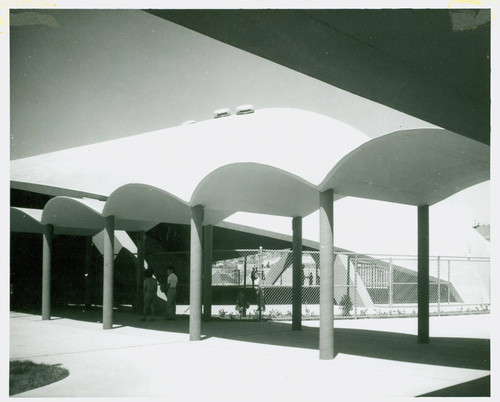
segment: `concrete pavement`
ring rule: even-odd
[[[41,316],[11,312],[10,325],[10,359],[26,359],[45,364],[59,364],[69,370],[70,375],[61,381],[17,395],[22,397],[167,397],[171,401],[191,401],[203,397],[221,401],[253,401],[274,398],[281,400],[326,400],[335,395],[345,397],[387,397],[416,396],[484,377],[489,375],[489,316],[431,317],[431,345],[418,345],[412,332],[417,319],[336,320],[335,342],[337,354],[334,360],[320,361],[317,346],[317,329],[313,321],[306,321],[302,331],[291,331],[291,323],[255,322],[212,322],[202,324],[203,341],[188,341],[188,320],[141,322],[139,316],[115,312],[115,327],[105,331],[97,320],[56,317],[49,321],[41,321]],[[467,337],[460,338],[460,327]]]

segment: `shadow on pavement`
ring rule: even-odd
[[[469,369],[490,370],[490,339],[432,337],[429,344],[418,344],[416,335],[357,329],[336,328],[334,333],[335,353],[339,353],[404,362],[444,366]],[[290,323],[267,321],[246,321],[215,320],[202,323],[202,340],[216,338],[271,345],[319,350],[319,328],[303,327],[301,331],[292,331]],[[180,315],[175,321],[167,321],[158,316],[152,321],[141,321],[142,316],[129,311],[115,311],[113,315],[113,328],[130,327],[184,334],[189,334],[189,317]],[[490,376],[481,378],[420,396],[490,396]],[[102,322],[102,311],[98,307],[86,311],[80,307],[53,309],[53,319],[67,318],[77,320],[98,323]],[[30,310],[31,314],[41,314]]]
[[[471,369],[490,370],[490,339],[448,338],[432,337],[429,344],[418,344],[416,335],[357,329],[336,328],[334,333],[335,353],[339,353],[404,362],[426,364]],[[202,323],[202,340],[215,337],[225,339],[280,346],[319,350],[319,328],[303,327],[301,331],[292,331],[289,323],[266,321],[243,321],[216,320]],[[166,321],[161,317],[156,317],[155,321],[141,321],[142,316],[127,312],[115,311],[113,317],[113,328],[128,326],[153,330],[189,334],[189,316],[180,316],[174,321]],[[81,308],[54,309],[53,316],[55,320],[59,317],[98,323],[102,322],[102,313],[100,309],[85,311]]]
[[[465,397],[489,397],[491,392],[491,376],[486,376],[478,379],[462,383],[454,386],[448,387],[435,391],[417,396],[420,397],[452,397],[456,396]]]

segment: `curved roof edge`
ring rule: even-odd
[[[201,205],[208,209],[222,210],[232,213],[240,211],[293,217],[305,216],[318,208],[319,202],[317,186],[298,176],[273,166],[250,162],[242,162],[225,165],[214,170],[203,178],[194,191],[190,201],[191,205]]]
[[[253,162],[267,164],[293,173],[315,184],[319,183],[330,169],[331,165],[352,149],[367,140],[367,136],[356,129],[340,121],[318,113],[298,109],[282,108],[258,109],[255,113],[208,120],[192,125],[172,127],[135,135],[19,159],[11,161],[11,187],[58,196],[88,197],[104,200],[118,187],[131,183],[146,183],[166,191],[186,201],[191,199],[195,188],[209,172],[219,167],[236,162]],[[301,163],[308,148],[314,153],[316,164]],[[318,143],[322,146],[313,149]]]
[[[66,188],[47,185],[42,184],[23,182],[14,180],[10,180],[10,188],[20,190],[32,192],[46,195],[53,196],[82,197],[86,197],[98,200],[105,201],[108,197],[101,194],[93,193]]]
[[[98,200],[74,198],[61,196],[49,200],[44,208],[42,216],[42,224],[50,224],[57,228],[83,229],[98,232],[104,229],[104,217],[102,213],[106,203]],[[135,220],[131,220],[117,216],[115,216],[115,230],[138,231],[151,229],[158,222]]]
[[[42,219],[43,210],[39,209],[22,208],[16,207],[11,207],[11,212],[10,229],[12,232],[25,233],[30,233],[43,234],[46,225],[41,223]],[[86,229],[78,227],[65,227],[53,226],[54,230],[54,235],[65,235],[88,236],[93,236],[101,230],[91,229]]]
[[[486,145],[443,129],[414,129],[393,132],[366,142],[342,158],[332,169],[319,187],[321,191],[331,189],[343,195],[413,205],[432,205],[468,187],[490,179],[490,147]]]
[[[64,196],[58,196],[48,201],[43,210],[42,219],[42,224],[51,224],[58,227],[68,227],[75,228],[77,227],[89,229],[102,230],[104,226],[101,213],[105,202],[96,200],[75,198]]]
[[[14,232],[35,233],[43,233],[43,226],[41,222],[42,216],[42,209],[37,209],[14,207],[10,207],[10,230]]]
[[[105,204],[102,213],[103,217],[112,215],[118,218],[122,219],[147,222],[165,222],[187,224],[190,222],[190,206],[184,201],[172,194],[166,191],[151,185],[139,183],[131,183],[120,187],[112,192]]]

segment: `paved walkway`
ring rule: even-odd
[[[319,360],[317,322],[305,321],[303,331],[291,331],[289,323],[261,322],[212,322],[203,324],[203,341],[188,342],[188,320],[143,322],[133,314],[115,313],[115,328],[102,331],[102,324],[98,323],[98,311],[92,316],[54,319],[42,322],[40,316],[11,312],[10,325],[10,359],[26,359],[47,364],[59,364],[69,370],[70,375],[62,381],[17,395],[21,397],[168,397],[168,401],[197,401],[200,397],[223,401],[304,400],[330,400],[333,395],[344,397],[386,397],[417,396],[489,376],[489,315],[431,318],[431,344],[417,345],[415,336],[416,318],[336,321],[335,342],[336,358],[328,361]]]

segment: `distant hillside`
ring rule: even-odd
[[[490,224],[486,224],[484,225],[480,225],[475,227],[475,228],[486,240],[490,241]]]

